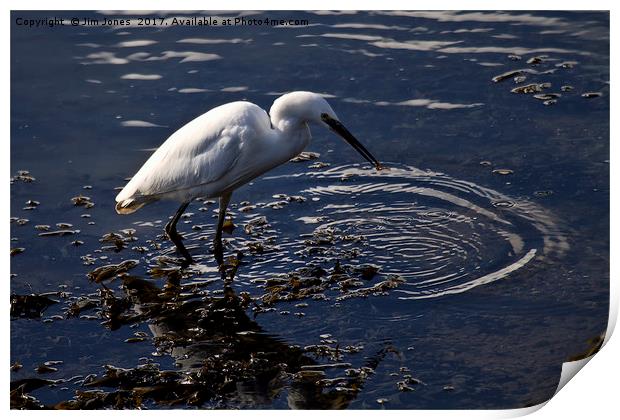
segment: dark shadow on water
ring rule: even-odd
[[[343,359],[353,350],[318,344],[304,347],[289,344],[275,336],[266,333],[257,321],[248,317],[248,309],[254,300],[246,294],[238,295],[230,285],[211,293],[203,289],[199,283],[182,286],[174,270],[162,289],[152,281],[126,274],[121,276],[122,284],[120,295],[103,284],[97,298],[86,298],[71,305],[67,316],[76,316],[83,312],[100,310],[106,327],[114,331],[124,325],[147,324],[153,337],[138,336],[128,342],[152,340],[155,347],[154,354],[172,356],[175,369],[163,371],[158,364],[151,362],[128,368],[106,365],[104,371],[89,375],[75,392],[74,398],[56,403],[51,407],[43,405],[27,393],[38,388],[63,384],[63,380],[22,379],[11,383],[11,408],[48,408],[71,409],[164,407],[187,406],[222,408],[265,408],[271,406],[275,397],[286,390],[288,407],[308,409],[345,409],[357,395],[391,347],[387,345],[357,369]],[[321,363],[318,358],[327,359],[328,363]]]

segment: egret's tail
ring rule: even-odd
[[[123,200],[116,203],[115,209],[118,214],[129,214],[133,213],[142,207],[150,202],[150,200],[138,200],[134,198]]]

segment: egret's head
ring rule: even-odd
[[[275,100],[270,110],[270,114],[272,123],[282,130],[287,124],[310,123],[316,123],[329,129],[340,136],[355,149],[369,162],[378,169],[381,169],[381,165],[377,160],[346,128],[339,120],[333,110],[324,97],[316,93],[301,91],[286,94]]]
[[[270,110],[271,121],[278,122],[295,124],[300,123],[317,123],[323,125],[321,118],[321,114],[326,113],[336,118],[335,113],[323,96],[312,92],[302,91],[296,91],[284,95],[275,100]]]

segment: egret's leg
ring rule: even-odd
[[[216,260],[220,266],[223,264],[223,249],[221,240],[222,238],[222,231],[225,219],[226,213],[227,208],[231,198],[232,193],[225,193],[220,197],[219,204],[219,211],[217,228],[216,235],[214,241],[214,254]]]
[[[176,230],[176,226],[178,221],[190,203],[191,202],[187,201],[182,204],[177,211],[173,218],[167,223],[165,227],[165,231],[170,240],[174,243],[178,251],[182,254],[185,259],[185,264],[188,265],[192,263],[193,261],[191,256],[184,246],[182,242],[181,237]]]

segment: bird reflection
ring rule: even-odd
[[[130,376],[127,370],[115,371],[109,367],[106,376],[86,385],[95,386],[121,386],[135,400],[138,394],[140,401],[149,399],[160,405],[181,404],[203,406],[254,408],[271,406],[282,392],[287,392],[286,401],[290,408],[307,409],[345,409],[357,396],[367,379],[379,364],[388,350],[384,349],[356,370],[349,363],[320,364],[310,350],[288,344],[279,338],[265,332],[259,324],[248,316],[248,308],[252,300],[246,293],[237,294],[229,284],[222,291],[212,292],[204,290],[204,284],[192,283],[182,286],[178,272],[171,271],[163,288],[156,286],[155,282],[139,277],[126,275],[122,277],[123,296],[112,298],[110,289],[105,290],[108,326],[113,329],[125,324],[147,322],[159,355],[168,354],[174,358],[178,371],[163,372],[153,368],[137,367]],[[342,350],[332,348],[332,361],[342,359]],[[326,372],[339,372],[337,377],[329,378]]]

